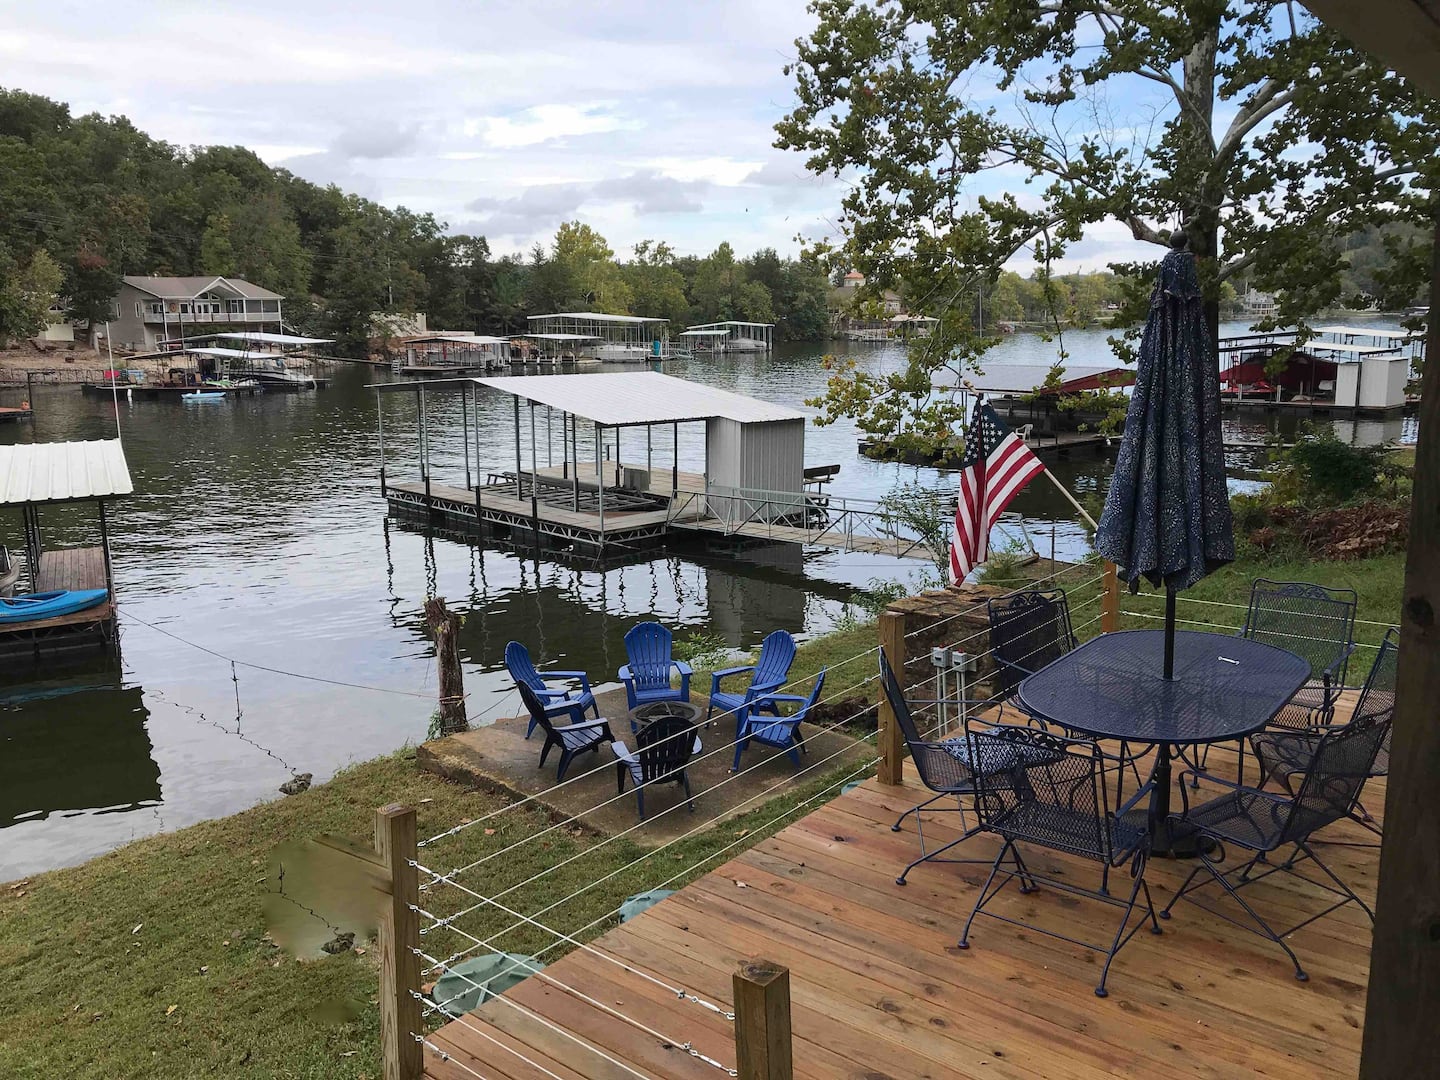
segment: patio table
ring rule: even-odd
[[[1163,678],[1164,634],[1163,630],[1117,631],[1093,638],[1020,682],[1015,702],[1029,716],[1094,737],[1154,746],[1157,750],[1148,818],[1154,854],[1194,854],[1182,848],[1182,838],[1171,838],[1168,825],[1172,780],[1171,747],[1240,740],[1267,725],[1312,675],[1309,662],[1281,648],[1235,636],[1176,630],[1173,679]]]

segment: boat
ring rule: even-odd
[[[180,395],[184,401],[199,403],[224,400],[227,394],[222,390],[201,390]]]
[[[0,597],[11,597],[20,572],[20,565],[7,548],[0,546]]]
[[[104,589],[86,590],[59,590],[21,595],[8,598],[0,598],[0,623],[14,624],[72,614],[98,605],[108,598],[108,591]]]

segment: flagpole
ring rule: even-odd
[[[1098,531],[1098,525],[1082,505],[1047,468],[1043,472],[1052,482],[1064,497],[1070,502],[1092,529]]]

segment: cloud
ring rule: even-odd
[[[591,182],[568,182],[532,185],[514,197],[482,197],[467,203],[466,210],[482,215],[471,224],[489,237],[529,238],[550,233],[563,221],[572,217],[582,208],[620,207],[637,216],[664,214],[696,214],[705,210],[700,198],[713,186],[706,181],[677,179],[653,170],[638,170],[630,174]]]
[[[526,109],[517,117],[487,118],[478,123],[488,144],[500,148],[521,148],[573,137],[608,133],[642,126],[636,121],[624,119],[607,111],[605,106],[578,106],[562,104],[547,104]]]
[[[351,158],[376,159],[403,157],[419,144],[420,128],[419,123],[403,124],[382,121],[377,123],[349,126],[342,130],[330,146],[335,154]]]
[[[712,187],[706,180],[684,180],[665,175],[656,170],[640,170],[628,176],[604,180],[592,185],[590,195],[597,200],[630,204],[638,215],[688,213],[700,213],[704,208],[699,197]]]

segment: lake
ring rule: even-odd
[[[505,642],[520,638],[541,663],[588,670],[594,683],[610,683],[623,659],[623,634],[635,621],[654,616],[676,630],[717,632],[734,648],[751,648],[777,626],[807,637],[831,628],[858,591],[875,578],[919,583],[926,564],[853,553],[779,546],[739,557],[671,554],[603,571],[425,535],[389,522],[379,490],[375,395],[365,385],[388,374],[342,365],[326,390],[231,399],[208,407],[160,401],[119,401],[119,425],[137,493],[113,506],[112,531],[121,632],[119,663],[43,673],[12,662],[0,681],[0,880],[84,860],[132,839],[238,810],[273,796],[295,769],[323,781],[337,769],[424,739],[435,704],[437,678],[421,612],[427,593],[442,595],[465,616],[461,641],[472,722],[519,708],[501,664]],[[896,347],[834,342],[780,347],[773,356],[737,355],[666,363],[666,372],[798,407],[824,385],[818,358],[827,349],[882,371],[904,361]],[[902,482],[946,483],[936,470],[874,462],[859,456],[852,424],[806,429],[808,464],[842,464],[834,492],[875,498]],[[5,441],[114,438],[115,408],[69,385],[35,388],[35,423],[0,431]],[[1041,553],[1075,557],[1087,548],[1072,509],[1048,483],[1036,482],[1012,503]],[[431,453],[438,479],[464,479],[458,397],[435,394]],[[481,392],[481,469],[514,467],[509,398]],[[415,471],[415,419],[409,395],[384,397],[387,462],[396,478]],[[42,511],[50,546],[96,541],[87,514]],[[1056,475],[1078,494],[1102,490],[1110,463],[1090,458],[1054,464]],[[986,364],[1049,361],[1056,345],[1018,334],[991,353]],[[1104,330],[1065,334],[1074,363],[1104,358]],[[681,467],[703,469],[703,436],[682,430]],[[1259,417],[1229,424],[1231,437],[1254,442],[1274,421]],[[1398,437],[1406,430],[1399,420],[1363,427],[1365,441]],[[3,540],[20,547],[19,514],[4,518]],[[625,436],[628,460],[644,453],[638,433]]]

